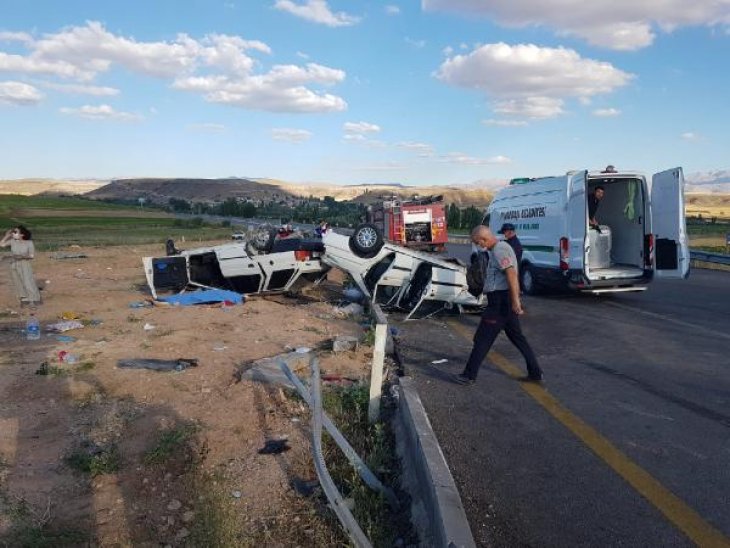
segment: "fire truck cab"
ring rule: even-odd
[[[448,240],[445,206],[442,195],[404,200],[396,197],[368,207],[368,221],[377,226],[382,232],[385,240],[394,244],[416,249],[441,252]]]

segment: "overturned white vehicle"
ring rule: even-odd
[[[143,263],[148,284],[154,299],[163,291],[178,292],[190,287],[229,289],[244,294],[289,291],[300,281],[316,283],[323,279],[330,267],[338,268],[351,275],[361,290],[376,302],[408,312],[408,317],[431,315],[441,310],[455,308],[460,311],[482,305],[482,298],[476,298],[469,293],[466,280],[466,267],[457,260],[414,250],[385,242],[381,233],[375,225],[366,223],[358,226],[350,236],[327,231],[321,240],[300,238],[275,239],[275,231],[263,229],[257,232],[251,240],[183,251],[178,254],[161,257],[144,257]],[[174,246],[167,251],[177,253]]]
[[[477,298],[469,293],[466,278],[466,267],[457,260],[429,253],[417,251],[385,242],[379,229],[374,225],[366,223],[358,226],[350,237],[329,231],[323,237],[325,251],[322,260],[329,265],[340,269],[350,274],[361,289],[377,302],[402,309],[408,312],[407,320],[412,317],[425,305],[439,303],[439,307],[432,307],[427,316],[444,309],[457,308],[460,312],[468,308],[481,307],[484,297]]]
[[[244,294],[284,291],[290,290],[300,281],[316,282],[324,277],[329,267],[320,260],[324,250],[322,241],[297,238],[275,240],[275,234],[268,230],[262,230],[249,242],[244,241],[182,251],[176,255],[142,258],[148,284],[153,297],[157,298],[159,291],[181,291],[190,286],[194,287],[227,289]]]

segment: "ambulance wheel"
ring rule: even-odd
[[[375,256],[383,246],[384,242],[382,233],[378,227],[371,223],[364,223],[357,226],[349,240],[350,248],[358,257],[365,258],[369,258]]]
[[[527,295],[535,295],[539,294],[540,290],[539,284],[536,281],[534,268],[528,263],[524,263],[520,268],[520,285],[523,292]]]

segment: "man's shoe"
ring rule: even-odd
[[[535,383],[539,384],[543,382],[544,378],[542,374],[538,376],[526,375],[518,378],[518,381],[523,382]]]
[[[472,385],[475,383],[475,379],[473,379],[462,374],[458,374],[453,377],[453,381],[458,384],[463,385]]]

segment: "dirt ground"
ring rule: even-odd
[[[35,276],[43,286],[43,305],[35,312],[43,326],[59,321],[65,312],[74,314],[90,326],[62,333],[77,340],[64,343],[45,331],[40,341],[27,341],[22,331],[29,311],[19,309],[12,296],[5,264],[0,269],[0,546],[41,539],[41,545],[157,546],[339,544],[343,539],[335,522],[322,518],[292,485],[314,479],[305,424],[309,420],[304,403],[276,388],[235,379],[236,370],[252,360],[276,355],[298,347],[314,347],[338,335],[363,335],[363,328],[356,320],[334,317],[332,304],[322,301],[322,290],[305,299],[256,297],[234,307],[129,308],[146,297],[141,257],[160,253],[160,246],[68,249],[72,253],[86,253],[89,258],[53,260],[50,253],[40,253],[34,262]],[[369,374],[369,348],[363,347],[356,351],[321,356],[323,371],[363,379]],[[117,360],[129,358],[198,358],[199,366],[175,373],[116,368]],[[286,438],[292,450],[278,454],[258,454],[268,440]],[[78,357],[76,364],[59,363],[58,353],[63,350]],[[44,360],[52,373],[44,376],[35,373]]]

